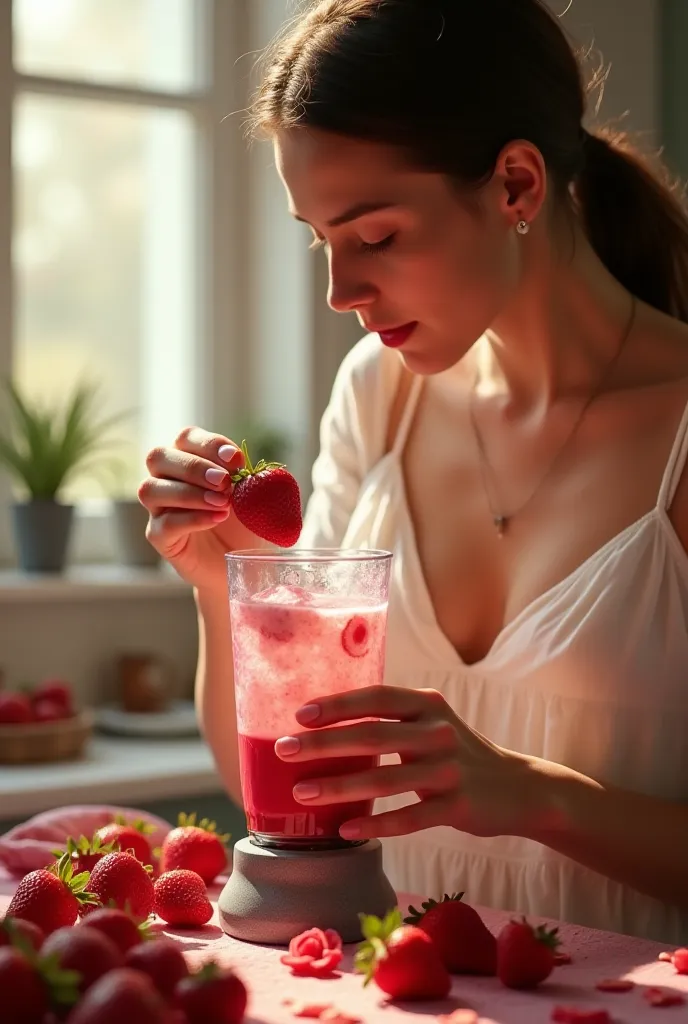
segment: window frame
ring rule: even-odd
[[[14,286],[12,262],[13,204],[12,125],[14,101],[17,94],[40,94],[132,105],[183,110],[193,118],[199,144],[196,184],[197,311],[195,357],[198,368],[192,404],[198,418],[213,425],[230,402],[234,409],[241,408],[242,396],[238,388],[246,349],[240,342],[245,333],[246,261],[241,258],[248,232],[243,196],[248,174],[241,113],[248,100],[248,68],[239,58],[248,52],[250,0],[196,0],[198,86],[194,91],[180,92],[24,73],[13,67],[12,0],[0,0],[0,376],[11,374],[14,339]],[[113,561],[114,539],[106,499],[79,504],[70,559],[74,563]],[[0,565],[15,561],[11,522],[12,489],[4,471],[0,475]]]

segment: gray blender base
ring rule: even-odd
[[[382,848],[379,840],[370,840],[361,845],[318,852],[271,849],[258,846],[245,837],[234,846],[232,873],[218,900],[220,924],[226,934],[245,941],[286,946],[293,937],[309,927],[334,928],[346,943],[361,940],[360,912],[382,916],[397,905],[396,895],[382,868]]]

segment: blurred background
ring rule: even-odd
[[[78,702],[122,710],[123,659],[137,658],[144,677],[152,671],[182,716],[159,735],[132,736],[130,726],[104,721],[77,761],[65,761],[60,771],[45,765],[0,766],[0,825],[55,804],[56,786],[69,799],[115,799],[170,812],[187,801],[205,801],[226,826],[242,828],[222,797],[209,756],[181,711],[191,699],[197,637],[189,589],[136,546],[143,528],[134,501],[145,453],[153,444],[170,443],[182,426],[195,422],[250,442],[254,453],[288,460],[307,494],[318,426],[338,363],[360,334],[355,318],[334,316],[325,306],[325,257],[308,251],[309,231],[289,218],[268,145],[246,146],[242,114],[250,93],[255,55],[294,9],[286,0],[0,0],[0,375],[13,381],[22,402],[51,416],[83,380],[95,386],[86,419],[93,455],[88,473],[65,474],[57,496],[75,508],[63,561],[49,572],[33,572],[13,507],[27,491],[0,468],[0,666],[6,690],[56,678],[68,681]],[[674,173],[688,179],[688,2],[684,0],[573,0],[562,20],[595,68],[600,58],[612,66],[598,120],[620,119],[650,149],[661,148]],[[0,394],[0,429],[13,404]],[[568,0],[549,0],[557,14],[566,10]]]

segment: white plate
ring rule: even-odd
[[[98,728],[104,732],[126,736],[153,737],[174,737],[198,735],[199,731],[193,701],[175,701],[164,712],[140,713],[127,712],[119,705],[106,705],[94,709],[95,721]]]

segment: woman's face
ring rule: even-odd
[[[513,294],[521,273],[520,238],[513,230],[514,215],[509,216],[504,182],[496,176],[477,193],[464,200],[444,175],[410,170],[396,149],[315,130],[295,129],[278,133],[275,144],[278,169],[288,194],[292,214],[310,224],[317,244],[323,244],[330,264],[329,305],[338,312],[354,311],[367,331],[383,331],[382,340],[399,349],[411,371],[423,374],[438,373],[454,365],[496,320]],[[408,327],[388,335],[384,330]]]

